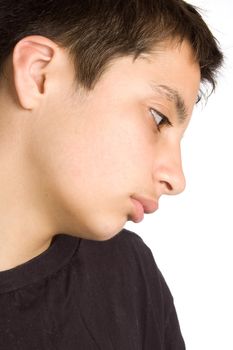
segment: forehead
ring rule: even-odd
[[[158,92],[163,93],[168,99],[172,99],[179,102],[179,90],[174,87],[184,89],[181,87],[189,87],[188,91],[194,90],[194,91],[198,90],[200,86],[201,77],[200,64],[196,61],[194,52],[191,46],[187,40],[183,40],[182,42],[175,40],[170,40],[162,43],[148,54],[144,54],[139,58],[147,61],[151,69],[153,69],[156,76],[156,80],[152,81],[151,87]],[[169,82],[171,86],[170,86],[164,82]],[[169,88],[162,88],[166,86]]]

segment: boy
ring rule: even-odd
[[[185,182],[181,164],[180,141],[187,127],[200,90],[200,84],[206,82],[215,87],[215,75],[222,62],[222,55],[213,36],[195,9],[183,1],[177,0],[88,1],[70,0],[14,1],[0,0],[0,121],[1,125],[0,150],[1,169],[0,174],[1,197],[0,206],[0,349],[54,349],[58,350],[91,349],[132,349],[181,350],[185,348],[171,293],[155,262],[150,250],[139,236],[122,228],[128,219],[137,222],[142,221],[144,212],[151,213],[157,209],[159,197],[164,194],[174,195],[184,190]]]

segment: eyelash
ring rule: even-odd
[[[150,111],[153,117],[157,128],[160,133],[161,129],[161,126],[165,126],[163,125],[169,126],[173,126],[169,119],[164,115],[160,112],[154,109],[155,108],[150,108]],[[154,111],[158,116],[162,118],[162,120],[158,123],[156,122],[155,117],[153,114]]]

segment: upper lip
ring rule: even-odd
[[[133,196],[132,198],[138,201],[142,204],[145,213],[151,213],[155,212],[158,208],[158,203],[157,201],[153,199],[147,198],[140,196]]]

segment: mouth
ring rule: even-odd
[[[158,208],[158,202],[155,201],[148,198],[148,199],[143,197],[135,196],[136,197],[131,197],[131,200],[134,206],[134,211],[132,215],[131,216],[131,220],[136,223],[141,222],[144,218],[144,213],[151,213],[155,212]]]

